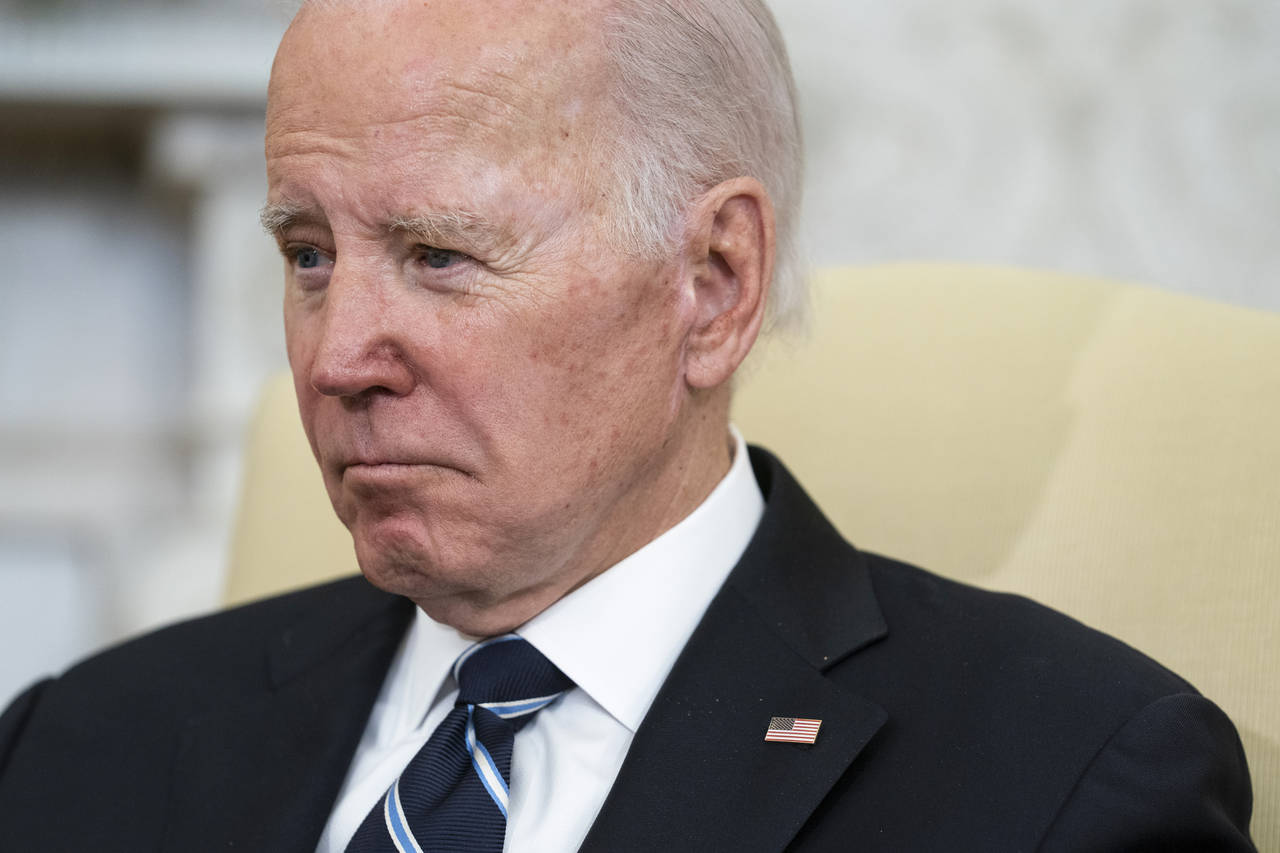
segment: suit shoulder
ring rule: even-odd
[[[169,795],[193,779],[194,791],[212,792],[211,781],[239,755],[278,756],[281,728],[312,717],[313,710],[334,708],[336,731],[359,734],[351,719],[363,720],[413,608],[409,601],[379,592],[359,578],[274,598],[160,629],[90,657],[18,702],[0,725],[0,822],[14,837],[30,839],[21,849],[46,849],[51,825],[72,837],[129,838],[128,849],[158,849]],[[339,740],[315,748],[333,757],[347,747]],[[317,697],[326,685],[339,700],[324,702]],[[74,803],[68,814],[48,803]],[[187,770],[196,775],[178,781]]]
[[[333,632],[335,644],[394,602],[394,597],[378,591],[361,578],[355,577],[285,594],[173,624],[127,640],[75,664],[49,685],[43,704],[65,697],[93,696],[97,702],[112,705],[112,699],[135,708],[148,701],[172,706],[195,703],[239,689],[257,690],[268,682],[268,653],[275,644],[290,644],[292,634],[313,625]]]
[[[952,580],[903,562],[863,552],[878,599],[896,643],[916,644],[918,654],[956,666],[992,670],[992,683],[1022,682],[1030,689],[1052,693],[1063,692],[1089,698],[1095,704],[1105,699],[1129,708],[1138,708],[1163,695],[1197,692],[1188,682],[1151,658],[1114,637],[1087,626],[1073,618],[1021,595],[987,590]]]

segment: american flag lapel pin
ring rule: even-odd
[[[787,717],[772,717],[768,725],[765,736],[765,741],[810,744],[815,743],[822,720]]]

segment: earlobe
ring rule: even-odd
[[[686,353],[686,380],[693,388],[713,388],[727,382],[754,344],[762,323],[775,256],[775,224],[772,204],[763,186],[755,178],[738,178],[722,183],[704,195],[696,206],[690,245],[694,253],[696,321],[690,333]]]

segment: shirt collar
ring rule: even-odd
[[[375,743],[386,744],[392,743],[421,726],[430,708],[456,688],[450,673],[453,662],[476,640],[446,625],[434,621],[419,608],[384,680],[384,687],[370,720],[368,734]]]
[[[634,733],[703,613],[746,548],[764,511],[764,501],[753,475],[742,435],[732,425],[733,457],[729,472],[695,510],[663,534],[560,600],[516,630],[622,725]],[[373,733],[378,742],[390,740],[420,724],[428,709],[455,688],[449,673],[455,659],[476,640],[435,621],[420,609],[389,672],[382,701],[386,702],[385,730]]]
[[[571,592],[517,630],[617,720],[634,733],[707,607],[745,550],[764,511],[763,497],[755,480],[742,437],[732,426],[733,458],[729,472],[703,502],[675,526],[578,589]]]

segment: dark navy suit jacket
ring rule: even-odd
[[[1020,597],[977,590],[851,547],[838,535],[776,459],[753,449],[753,463],[768,505],[747,552],[705,614],[636,735],[583,851],[994,851],[1247,850],[1251,795],[1245,756],[1230,721],[1186,682],[1118,641]],[[19,697],[0,720],[0,852],[63,851],[314,851],[396,647],[409,623],[413,605],[355,578],[258,603],[163,630],[98,655]],[[815,745],[764,742],[763,735],[772,715],[822,719]]]

